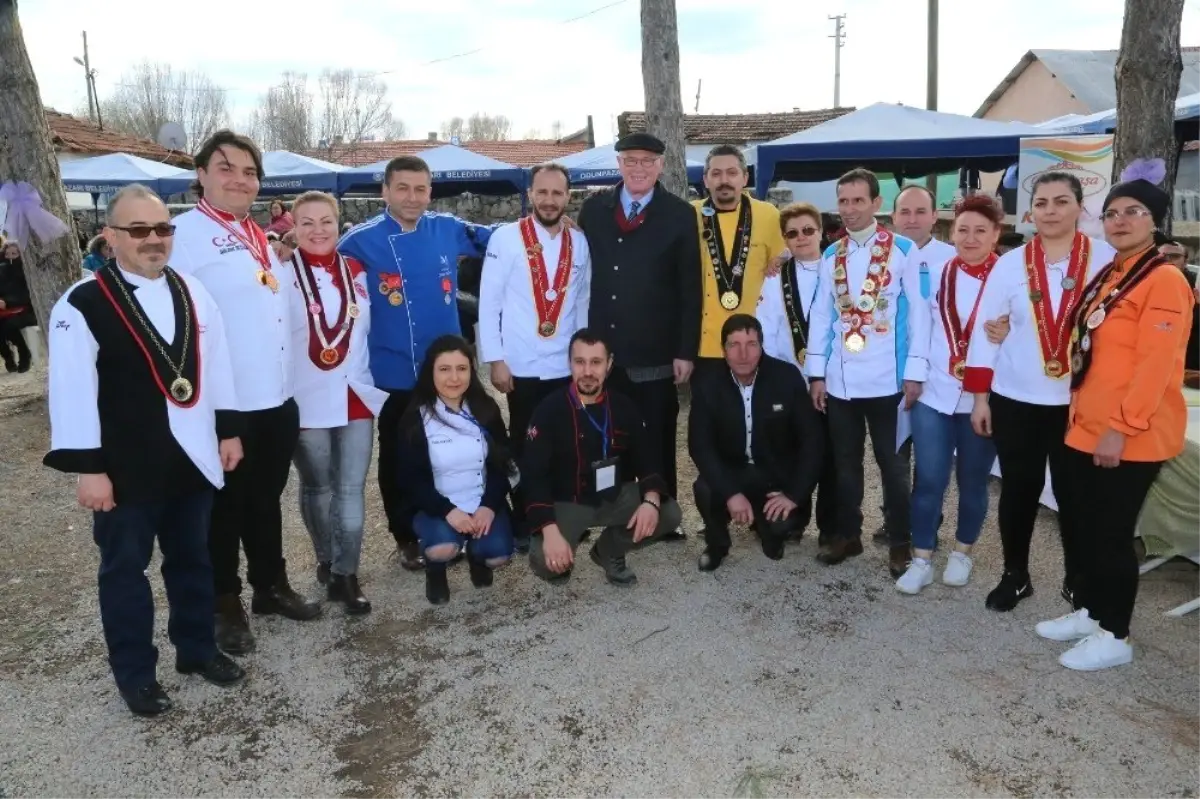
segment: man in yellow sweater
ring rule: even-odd
[[[717,145],[706,156],[704,182],[709,194],[707,199],[693,201],[699,216],[700,250],[704,292],[698,367],[709,369],[726,368],[721,332],[724,322],[736,313],[753,314],[760,294],[768,265],[787,248],[780,231],[779,211],[771,204],[753,199],[745,193],[748,177],[745,157],[737,147],[730,145]]]

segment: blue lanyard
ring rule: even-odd
[[[485,438],[491,437],[488,431],[477,419],[477,418],[464,409],[463,410],[455,411],[447,407],[451,414],[462,418],[477,427],[483,434]]]
[[[611,405],[606,401],[604,402],[605,416],[603,425],[598,424],[580,400],[574,386],[571,389],[571,396],[580,411],[594,429],[601,434],[602,440],[602,459],[607,461],[609,449],[609,438],[608,433],[610,428],[611,418]]]

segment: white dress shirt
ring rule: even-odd
[[[1025,250],[1031,243],[1003,254],[994,266],[985,286],[968,352],[967,370],[983,369],[992,371],[991,390],[1011,399],[1038,405],[1067,405],[1070,401],[1070,380],[1069,365],[1064,359],[1062,376],[1054,379],[1046,375],[1037,324],[1029,294],[1030,289],[1025,267]],[[1053,313],[1057,315],[1064,291],[1061,282],[1066,273],[1069,257],[1047,265],[1047,284],[1045,290]],[[1113,260],[1116,251],[1105,242],[1092,239],[1084,286],[1102,269]],[[988,341],[984,327],[986,322],[1008,314],[1011,331],[1000,345]],[[1071,327],[1069,319],[1064,324],[1063,336],[1069,336]],[[971,376],[966,383],[971,386]]]
[[[69,301],[74,288],[96,279],[90,274],[62,295],[51,312],[48,341],[50,355],[48,374],[52,450],[85,450],[101,448],[101,419],[98,404],[98,364],[99,346],[84,317]],[[192,407],[182,408],[164,398],[170,432],[197,469],[218,489],[224,486],[224,471],[220,459],[216,423],[216,410],[234,410],[236,403],[231,365],[220,312],[210,295],[196,279],[181,275],[193,301],[198,328],[200,367],[199,395]],[[136,300],[161,339],[169,346],[174,341],[176,325],[174,303],[165,275],[152,280],[121,269],[120,275],[136,288]]]
[[[248,249],[197,208],[173,218],[176,228],[171,264],[180,273],[193,275],[204,285],[220,309],[224,320],[232,363],[239,411],[254,411],[278,407],[294,395],[291,304],[303,302],[298,298],[294,279],[284,271],[268,247],[268,256],[279,285],[277,293],[258,282],[257,276],[260,266]]]
[[[564,228],[555,236],[535,221],[534,226],[546,268],[547,288],[555,284],[564,236],[571,237],[572,263],[555,334],[547,339],[538,334],[539,319],[535,302],[531,270],[518,223],[505,224],[492,234],[483,264],[479,302],[479,344],[481,361],[488,362],[503,360],[514,376],[544,379],[562,378],[570,374],[568,346],[571,335],[586,325],[590,294],[590,252],[582,231]]]
[[[365,271],[360,268],[353,281],[359,315],[352,323],[346,357],[331,369],[321,369],[310,358],[311,314],[301,290],[299,302],[291,303],[292,325],[292,349],[295,359],[295,398],[299,408],[301,428],[333,428],[348,424],[349,390],[353,391],[374,416],[378,416],[388,395],[375,387],[370,370],[367,343],[371,317],[371,304]],[[341,317],[343,293],[334,283],[333,275],[322,266],[314,265],[311,269],[322,308],[322,319],[331,322]],[[283,265],[280,277],[299,286],[295,269],[290,261]],[[299,260],[302,255],[297,251],[292,258]]]
[[[751,447],[752,441],[752,430],[753,426],[752,405],[752,399],[754,387],[754,380],[748,385],[742,384],[735,375],[731,375],[739,390],[743,400],[744,406],[744,421],[746,433],[746,440],[745,453],[749,463],[754,464]]]
[[[888,265],[892,281],[878,292],[877,297],[887,299],[888,308],[873,311],[874,323],[887,322],[887,333],[876,332],[874,325],[860,329],[867,345],[856,354],[845,348],[833,276],[837,243],[827,248],[821,262],[817,298],[810,316],[809,350],[805,370],[808,378],[825,378],[828,394],[843,400],[883,397],[900,393],[902,380],[924,382],[928,371],[929,314],[927,302],[920,292],[919,266],[905,252],[916,248],[910,239],[894,235]],[[850,297],[855,300],[861,296],[861,287],[868,274],[872,248],[878,239],[877,230],[862,245],[848,237],[847,258],[847,280]]]
[[[755,314],[763,328],[763,349],[766,354],[794,365],[803,373],[803,369],[798,362],[783,294],[783,280],[777,275],[765,279]],[[811,320],[812,308],[818,293],[820,259],[809,262],[796,261],[794,265],[794,281],[799,293],[801,308],[806,319]]]
[[[473,514],[480,507],[486,486],[488,442],[485,434],[476,424],[447,406],[439,398],[435,412],[422,410],[422,418],[427,441],[435,489],[466,514]],[[462,409],[469,414],[469,407],[464,400]]]
[[[963,391],[963,383],[953,375],[950,369],[950,332],[943,319],[942,309],[949,298],[941,294],[942,277],[946,264],[941,264],[930,271],[939,276],[930,296],[930,311],[931,327],[929,352],[930,370],[919,401],[942,414],[970,413],[973,408],[974,395]],[[968,274],[960,269],[956,280],[954,301],[963,334],[971,334],[972,330],[967,327],[972,310],[984,284],[981,280]]]

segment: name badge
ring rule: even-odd
[[[614,456],[607,459],[595,461],[591,463],[591,474],[594,491],[599,498],[606,498],[615,493],[618,485],[619,458]]]

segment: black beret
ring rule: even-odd
[[[1171,199],[1166,192],[1157,186],[1144,179],[1136,179],[1116,184],[1110,191],[1103,202],[1103,210],[1106,211],[1113,200],[1123,197],[1135,200],[1145,206],[1150,212],[1156,227],[1162,227],[1171,204]]]
[[[660,139],[648,133],[632,133],[618,140],[613,148],[617,152],[632,150],[639,150],[648,151],[657,154],[663,154],[665,150],[665,145]]]

